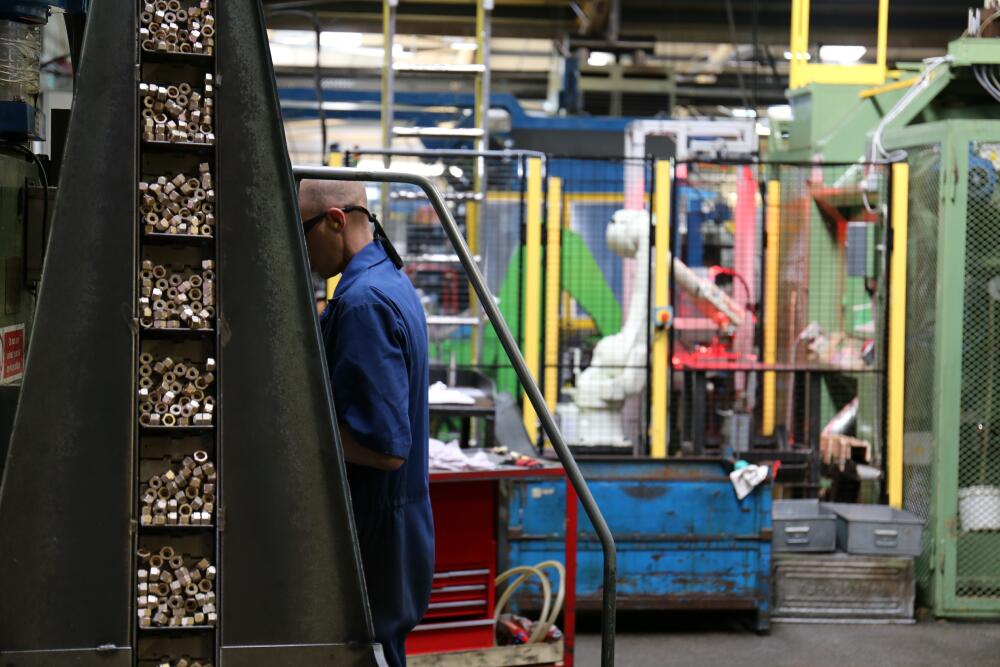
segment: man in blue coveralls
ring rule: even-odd
[[[305,180],[300,185],[299,202],[311,266],[323,279],[342,274],[335,293],[320,317],[326,353],[373,620],[376,639],[382,644],[389,666],[405,666],[405,638],[425,613],[431,590],[434,556],[433,527],[428,484],[429,386],[427,333],[423,308],[410,281],[400,269],[402,264],[374,216],[368,212],[365,189],[361,183]]]

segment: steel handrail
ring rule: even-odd
[[[602,636],[601,667],[614,666],[614,649],[616,614],[616,548],[612,534],[592,494],[559,430],[540,390],[530,372],[514,338],[493,298],[459,228],[440,194],[427,177],[396,171],[365,171],[349,168],[293,166],[295,180],[308,179],[409,184],[421,188],[427,195],[458,256],[479,299],[531,403],[540,419],[542,427],[553,446],[580,501],[598,536],[603,549]]]

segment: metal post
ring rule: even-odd
[[[671,209],[671,166],[669,161],[662,160],[655,163],[654,202],[655,225],[654,232],[654,262],[653,307],[655,313],[670,306],[670,231]],[[651,363],[652,369],[650,400],[651,405],[650,426],[650,453],[653,458],[666,458],[667,452],[669,401],[669,329],[665,326],[658,326],[653,334]]]
[[[542,220],[543,198],[542,161],[538,158],[528,158],[527,163],[527,186],[525,256],[524,279],[525,283],[524,310],[522,316],[524,336],[524,357],[533,378],[539,378],[539,362],[540,358],[542,269],[541,265],[542,253]],[[530,441],[535,444],[538,435],[537,416],[526,394],[522,406],[523,423]]]
[[[459,229],[440,194],[426,177],[400,172],[384,171],[378,172],[339,168],[296,166],[292,170],[297,179],[303,178],[387,183],[391,182],[411,184],[421,188],[427,195],[459,258],[501,343],[532,405],[539,416],[543,430],[552,444],[577,494],[601,544],[604,558],[602,601],[602,642],[601,667],[611,667],[614,663],[614,644],[616,620],[616,550],[613,536],[594,498],[558,428],[537,384],[534,380],[516,343]]]
[[[778,272],[780,229],[781,183],[777,180],[768,182],[766,211],[765,295],[763,360],[765,364],[775,364],[777,357],[778,297]],[[763,380],[762,435],[769,436],[774,433],[776,412],[776,376],[774,371],[765,371]]]
[[[892,240],[891,251],[887,385],[887,473],[889,504],[896,508],[902,508],[903,496],[904,377],[906,320],[909,166],[906,162],[892,165],[891,182],[892,186],[891,215]]]
[[[382,149],[386,152],[383,158],[383,165],[388,170],[391,165],[391,156],[388,152],[392,148],[393,128],[395,124],[394,113],[394,97],[395,83],[393,57],[393,50],[396,26],[396,15],[398,0],[383,0],[383,60],[381,90],[380,94],[381,112]],[[381,219],[386,225],[391,225],[390,212],[390,199],[389,184],[385,182],[381,188]],[[405,242],[399,250],[405,254]],[[393,238],[394,244],[399,239]]]
[[[546,220],[547,234],[545,265],[544,378],[543,386],[547,404],[551,412],[555,411],[559,393],[559,317],[561,254],[562,210],[561,201],[562,195],[561,178],[551,177],[548,181]]]

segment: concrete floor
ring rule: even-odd
[[[913,625],[843,625],[773,624],[770,636],[758,636],[739,622],[723,618],[668,617],[631,619],[627,616],[619,619],[620,630],[616,642],[616,665],[623,667],[893,667],[897,665],[909,667],[972,667],[1000,665],[1000,623],[926,621]],[[596,623],[585,620],[577,637],[576,664],[580,667],[597,667],[600,663],[600,637]],[[656,628],[674,628],[656,633]]]

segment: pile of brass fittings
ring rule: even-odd
[[[215,359],[206,359],[203,372],[194,362],[176,361],[169,357],[157,361],[150,353],[144,353],[140,356],[139,379],[139,396],[140,424],[147,426],[175,427],[180,426],[208,426],[212,424],[215,405],[215,398],[208,394],[215,380],[214,372],[216,367]]]
[[[155,553],[141,547],[137,550],[138,562],[137,580],[138,584],[137,611],[140,627],[181,627],[215,625],[217,621],[216,598],[214,587],[216,568],[203,558],[196,562],[191,558],[186,559],[169,546],[165,546]]]
[[[141,526],[183,525],[211,525],[215,504],[216,470],[205,451],[196,451],[193,455],[184,457],[180,471],[168,470],[163,474],[151,477],[141,500]]]
[[[201,163],[197,177],[179,173],[170,178],[162,176],[151,182],[139,182],[140,214],[145,234],[159,234],[207,236],[213,236],[215,221],[215,196],[209,163]]]
[[[193,88],[190,84],[166,85],[151,83],[139,83],[139,95],[142,101],[142,138],[147,142],[214,144],[215,140],[213,125],[214,95],[214,79],[212,73],[205,73],[204,88],[200,91]]]
[[[143,50],[177,53],[189,53],[211,55],[214,50],[215,19],[212,10],[211,0],[201,0],[185,7],[177,0],[159,0],[155,2],[145,2],[140,16],[141,26],[138,34]]]
[[[215,314],[215,276],[213,260],[202,260],[201,271],[190,267],[177,268],[156,264],[149,260],[143,260],[139,274],[140,293],[138,312],[140,326],[146,329],[211,329]]]
[[[164,659],[155,666],[158,667],[212,667],[212,662],[203,662],[195,660],[190,660],[186,658],[182,658],[176,661],[171,661],[168,659]]]

